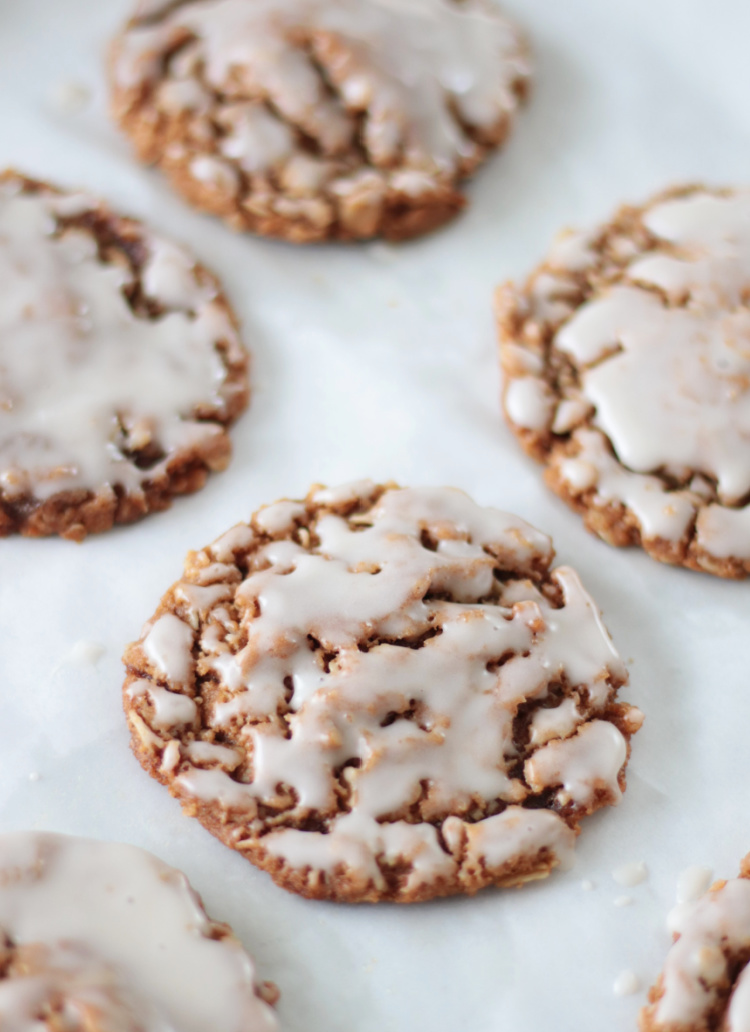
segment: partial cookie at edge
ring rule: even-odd
[[[690,186],[665,191],[640,208],[623,207],[609,224],[591,232],[561,235],[546,260],[521,287],[506,286],[497,293],[505,416],[525,451],[546,465],[546,482],[583,517],[588,528],[613,545],[641,545],[653,558],[726,577],[744,578],[750,570],[750,192]]]
[[[743,1032],[750,1027],[750,867],[749,854],[742,862],[739,878],[716,882],[698,901],[679,904],[669,918],[675,940],[668,954],[662,974],[649,993],[649,1003],[639,1014],[639,1029],[643,1032],[702,1032],[709,1028]]]
[[[414,901],[496,885],[521,885],[569,862],[581,819],[601,806],[620,802],[630,738],[642,721],[640,712],[616,700],[628,677],[593,602],[569,567],[553,569],[550,539],[517,518],[479,506],[455,489],[398,489],[365,482],[336,489],[313,488],[305,501],[283,501],[262,509],[207,548],[188,555],[184,578],[168,590],[139,640],[127,649],[124,699],[133,749],[141,764],[217,837],[269,872],[281,886],[309,897],[351,901]]]
[[[231,451],[227,428],[246,407],[248,398],[248,357],[239,340],[236,320],[217,281],[184,249],[152,233],[139,222],[113,214],[99,201],[84,193],[65,193],[14,172],[0,174],[0,263],[3,269],[0,359],[0,536],[16,532],[31,536],[58,534],[75,540],[168,507],[173,496],[201,488],[209,471],[226,468]]]
[[[277,1032],[279,1026],[270,1004],[279,997],[275,985],[256,982],[254,964],[228,926],[210,920],[184,875],[147,852],[133,846],[41,832],[16,832],[0,836],[0,1026],[45,1032],[162,1032],[166,1028],[187,1032]]]

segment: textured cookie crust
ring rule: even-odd
[[[528,85],[529,63],[525,40],[488,0],[217,0],[143,0],[114,45],[111,58],[112,112],[144,162],[157,164],[190,204],[224,218],[233,228],[298,242],[365,239],[380,236],[396,241],[426,233],[452,218],[466,203],[458,185],[505,139]]]
[[[697,902],[681,904],[670,919],[675,938],[659,980],[649,993],[649,1004],[639,1013],[640,1032],[743,1032],[750,1027],[750,854],[743,860],[739,879],[717,882]]]
[[[209,471],[225,469],[232,451],[226,428],[245,409],[248,399],[248,358],[238,339],[236,320],[216,280],[183,249],[151,233],[139,222],[115,215],[95,199],[83,194],[67,194],[13,172],[0,174],[0,537],[16,532],[31,536],[57,534],[80,542],[87,535],[168,507],[173,496],[201,489]]]
[[[609,224],[591,233],[561,236],[544,262],[519,289],[508,284],[497,293],[505,417],[525,450],[546,466],[546,483],[583,516],[587,528],[613,545],[640,545],[655,559],[731,578],[744,578],[750,571],[750,192],[688,186],[667,191],[640,208],[623,207]]]
[[[275,985],[256,983],[253,963],[228,926],[210,920],[184,875],[143,850],[130,846],[46,833],[20,832],[0,836],[0,1027],[9,1032],[162,1032],[166,1029],[195,1032],[277,1032],[279,1025],[270,1005],[279,997]]]
[[[517,518],[478,506],[457,489],[400,489],[363,482],[336,489],[313,488],[304,502],[284,501],[268,506],[200,552],[188,554],[184,577],[167,592],[139,640],[127,649],[124,699],[133,749],[141,764],[217,837],[265,870],[283,887],[312,898],[348,901],[414,901],[496,885],[521,885],[569,861],[582,817],[621,798],[631,736],[643,716],[615,698],[628,678],[595,606],[571,568],[550,569],[554,553],[548,538]]]

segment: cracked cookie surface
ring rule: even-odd
[[[551,488],[583,515],[587,527],[612,545],[641,545],[653,558],[726,577],[743,579],[750,572],[750,191],[691,186],[667,191],[640,208],[622,208],[611,223],[590,233],[561,236],[542,266],[519,288],[508,285],[498,292],[501,363],[504,371],[503,404],[508,423],[526,451],[547,466],[546,479]]]
[[[144,0],[114,45],[111,59],[112,111],[144,162],[158,164],[178,191],[195,206],[220,216],[235,228],[298,242],[384,238],[399,240],[428,232],[454,216],[466,202],[459,185],[506,137],[529,82],[527,46],[516,28],[487,0],[265,0],[184,0],[176,3]]]
[[[554,554],[549,539],[516,517],[481,507],[457,489],[381,487],[365,481],[337,489],[313,488],[305,501],[283,501],[268,506],[187,560],[184,577],[167,592],[139,640],[127,649],[124,700],[135,756],[208,830],[266,871],[283,887],[310,897],[349,901],[411,901],[538,879],[570,860],[580,820],[600,807],[620,801],[631,735],[643,720],[639,711],[616,700],[627,674],[592,600],[571,568],[550,569]]]
[[[649,994],[649,1003],[639,1014],[640,1032],[746,1032],[750,1027],[750,855],[742,861],[740,878],[716,882],[698,901],[679,904],[670,916],[670,925],[675,937],[660,978]]]
[[[0,536],[18,532],[30,536],[57,534],[75,540],[168,507],[173,496],[202,488],[208,472],[225,468],[232,450],[226,428],[245,409],[248,397],[247,356],[238,339],[236,320],[215,279],[184,249],[150,232],[140,223],[114,214],[96,199],[81,193],[64,193],[11,171],[0,175]]]
[[[253,962],[227,926],[210,920],[184,875],[145,851],[132,846],[40,832],[19,832],[0,836],[0,1026],[10,1032],[163,1032],[164,1028],[183,1032],[276,1032],[279,1026],[271,1006],[279,994],[271,983],[256,984]]]

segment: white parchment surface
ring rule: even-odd
[[[254,402],[234,430],[235,460],[204,491],[141,523],[84,542],[0,540],[0,831],[28,827],[119,839],[148,848],[187,872],[214,917],[229,921],[282,992],[280,1011],[286,1032],[627,1032],[645,995],[615,996],[612,982],[627,968],[647,986],[659,971],[669,941],[664,921],[680,870],[697,863],[731,877],[750,844],[750,587],[660,566],[637,552],[615,551],[586,534],[577,518],[545,490],[535,464],[523,457],[500,419],[491,306],[493,285],[531,269],[559,227],[604,219],[621,200],[638,200],[674,181],[750,181],[750,6],[743,0],[507,0],[506,7],[528,29],[538,66],[534,95],[505,150],[489,162],[470,187],[472,207],[458,222],[430,238],[395,249],[384,245],[302,248],[240,236],[185,208],[156,173],[139,168],[107,118],[103,68],[106,42],[127,12],[127,0],[0,0],[0,165],[93,191],[186,243],[223,278],[253,353]],[[632,671],[625,698],[643,708],[647,721],[635,741],[624,802],[584,823],[575,870],[531,887],[407,908],[316,904],[290,896],[191,821],[131,757],[120,701],[121,653],[174,579],[187,549],[201,546],[265,501],[300,494],[312,481],[335,483],[364,476],[460,486],[484,503],[511,509],[553,535],[561,559],[578,567]],[[625,891],[612,880],[612,869],[631,861],[646,861],[649,881]],[[91,104],[77,113],[60,102],[72,81],[91,90]],[[106,649],[96,664],[70,652],[82,640]],[[626,892],[632,905],[613,905]]]

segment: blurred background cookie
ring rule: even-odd
[[[228,926],[210,920],[185,876],[145,851],[132,846],[40,832],[18,832],[0,836],[0,1026],[10,1032],[153,1032],[170,1029],[186,1032],[274,1032],[279,1026],[271,1005],[279,995],[274,985],[256,983],[253,962]]]
[[[68,194],[9,171],[0,176],[0,536],[18,532],[31,536],[58,534],[75,540],[169,506],[173,496],[201,488],[209,470],[225,469],[232,451],[226,427],[245,409],[248,400],[247,355],[239,341],[235,318],[217,282],[186,250],[156,235],[140,223],[114,214],[96,199],[82,193]]]
[[[525,40],[490,0],[281,0],[187,0],[178,3],[143,0],[113,47],[111,58],[112,111],[144,162],[157,164],[191,204],[223,217],[232,227],[298,242],[385,237],[395,241],[428,232],[453,217],[466,203],[459,184],[506,138],[529,81],[529,61]]]

